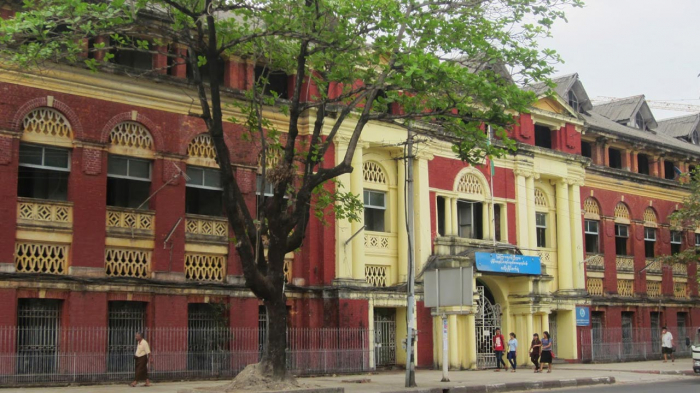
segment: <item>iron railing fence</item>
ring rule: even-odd
[[[582,362],[598,362],[602,363],[609,362],[650,360],[657,360],[662,358],[661,330],[654,328],[600,328],[580,333],[579,342]],[[699,329],[695,327],[688,327],[684,328],[671,327],[667,329],[672,333],[674,340],[675,357],[690,357],[692,353],[690,347],[687,342],[693,343],[695,332]]]
[[[134,376],[134,354],[136,343],[128,347],[109,345],[111,336],[124,334],[113,329],[92,327],[84,328],[75,327],[54,329],[36,328],[0,327],[0,385],[44,384],[49,383],[88,383],[129,381]],[[146,329],[145,336],[151,348],[152,362],[149,367],[149,375],[156,380],[232,378],[246,366],[259,361],[262,354],[259,341],[265,336],[256,328],[208,328],[204,329],[170,328]],[[290,328],[287,332],[287,358],[288,368],[294,375],[312,375],[336,373],[357,373],[371,370],[370,358],[373,354],[369,343],[370,330],[350,328]]]

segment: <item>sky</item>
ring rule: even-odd
[[[566,10],[568,22],[560,21],[554,25],[552,32],[553,37],[541,40],[540,46],[556,50],[566,63],[557,65],[555,76],[577,72],[590,98],[601,97],[625,97],[644,94],[647,100],[664,100],[679,104],[700,105],[700,22],[700,0],[584,0],[586,7]],[[686,115],[690,112],[668,111],[651,108],[657,119]]]

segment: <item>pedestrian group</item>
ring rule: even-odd
[[[554,357],[552,350],[553,343],[551,338],[549,332],[545,331],[541,340],[537,333],[533,334],[533,337],[529,351],[530,358],[535,367],[533,372],[538,373],[543,372],[543,364],[547,365],[547,372],[551,374],[552,368],[552,361]],[[517,366],[516,356],[518,343],[515,333],[511,332],[507,343],[499,328],[497,328],[493,340],[494,350],[496,357],[497,372],[501,371],[501,364],[508,372],[508,366],[503,360],[503,353],[507,347],[507,359],[511,367],[511,372],[516,372]]]

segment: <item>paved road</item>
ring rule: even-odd
[[[574,391],[584,393],[695,393],[700,392],[700,378],[681,378],[676,380],[661,382],[641,384],[622,384],[588,387],[590,388],[560,389],[550,390],[546,392],[563,392],[570,393]]]

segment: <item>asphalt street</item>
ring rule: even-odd
[[[684,378],[680,379],[655,383],[637,384],[622,384],[588,387],[586,388],[580,387],[573,389],[561,389],[549,390],[546,392],[566,392],[597,393],[687,393],[695,393],[700,392],[700,378]]]

